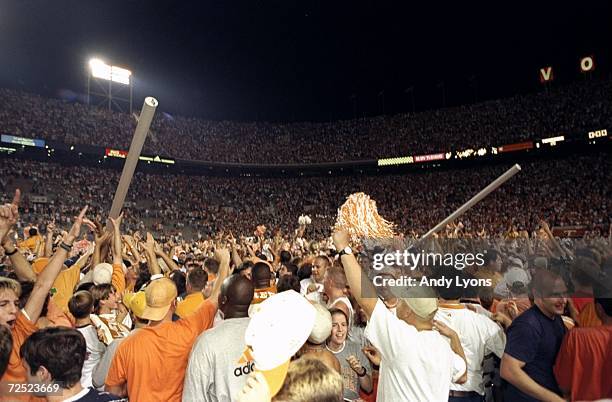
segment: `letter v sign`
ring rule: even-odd
[[[553,70],[551,66],[547,66],[547,67],[542,68],[539,70],[540,74],[540,81],[541,83],[545,83],[553,80]]]

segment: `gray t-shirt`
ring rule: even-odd
[[[345,343],[344,348],[337,352],[335,352],[328,347],[329,350],[333,353],[340,363],[341,367],[341,372],[343,380],[344,398],[352,400],[359,398],[359,392],[360,388],[359,379],[356,373],[351,368],[347,360],[348,357],[352,355],[356,357],[364,368],[366,368],[367,373],[371,374],[371,369],[369,361],[362,351],[360,346],[353,342],[346,340]]]
[[[197,338],[190,355],[185,377],[182,400],[192,402],[230,402],[236,400],[238,394],[242,389],[248,376],[253,369],[254,363],[250,355],[246,353],[245,334],[250,318],[240,318],[226,319],[217,326],[204,332]]]

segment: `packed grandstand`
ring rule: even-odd
[[[548,91],[442,110],[323,123],[215,122],[158,113],[144,147],[145,158],[134,175],[121,216],[107,216],[136,124],[136,116],[5,89],[0,90],[0,270],[0,333],[1,400],[24,399],[10,384],[44,384],[47,398],[62,394],[57,400],[152,401],[458,401],[547,400],[591,400],[612,396],[606,352],[612,319],[610,274],[612,270],[612,164],[609,130],[612,126],[611,81],[588,80]],[[436,285],[422,293],[396,295],[394,289],[378,288],[378,298],[363,296],[372,284],[360,277],[360,263],[369,274],[366,241],[345,231],[382,224],[394,223],[398,237],[437,252],[484,251],[484,266],[435,273],[419,266],[406,280],[443,274],[490,284],[470,291]],[[522,171],[422,244],[416,240],[518,161]],[[379,274],[389,280],[406,279],[398,266],[386,266]],[[576,365],[574,356],[586,356],[588,364]],[[355,223],[334,226],[340,216]]]
[[[582,82],[544,92],[459,107],[420,113],[323,123],[264,123],[216,122],[158,114],[145,144],[144,153],[207,161],[273,165],[277,163],[292,163],[308,167],[310,162],[345,162],[398,156],[410,152],[415,154],[511,143],[563,134],[568,142],[588,132],[612,126],[611,80]],[[376,200],[383,215],[397,224],[403,233],[423,233],[500,174],[510,162],[491,164],[467,168],[463,166],[388,175],[356,174],[342,176],[285,178],[184,176],[175,171],[165,174],[137,173],[130,189],[125,219],[130,228],[205,237],[224,229],[247,234],[255,221],[277,229],[292,231],[299,215],[306,213],[314,217],[310,230],[317,235],[329,235],[338,207],[349,194],[359,191],[369,194]],[[589,149],[589,153],[563,154],[523,162],[524,173],[470,211],[463,219],[467,231],[500,234],[513,229],[534,231],[540,219],[547,219],[553,227],[575,226],[602,233],[610,221],[610,167],[609,147],[604,143]],[[128,114],[9,90],[0,90],[0,132],[6,135],[63,142],[67,146],[85,144],[127,151],[136,120]],[[74,161],[69,165],[50,156],[42,161],[27,161],[27,153],[15,158],[0,158],[0,189],[5,198],[18,186],[25,189],[25,211],[28,221],[44,226],[49,214],[64,221],[74,215],[75,201],[84,199],[97,214],[108,210],[119,175],[118,169],[102,170]]]
[[[157,113],[143,152],[177,158],[214,162],[272,164],[337,162],[387,158],[408,154],[429,154],[454,149],[509,144],[536,138],[557,136],[560,132],[569,135],[612,127],[612,121],[612,80],[594,80],[580,82],[536,93],[457,107],[411,114],[405,114],[321,123],[284,123],[209,121]],[[2,89],[0,93],[0,131],[4,134],[58,141],[71,145],[82,144],[127,150],[137,122],[133,116],[87,105],[46,98],[37,95]]]

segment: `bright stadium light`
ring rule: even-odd
[[[94,58],[89,61],[89,65],[91,73],[93,77],[120,83],[125,85],[129,85],[130,81],[131,71],[117,66],[112,66],[107,64],[99,59]]]
[[[116,109],[122,111],[128,111],[131,115],[132,111],[133,85],[134,85],[133,74],[130,70],[110,64],[99,58],[89,58],[87,65],[87,84],[88,104],[105,104],[109,110]],[[124,109],[125,104],[129,107]]]

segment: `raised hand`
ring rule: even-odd
[[[85,206],[76,218],[70,230],[64,238],[63,241],[68,244],[72,244],[76,238],[80,237],[81,226],[85,217],[86,211],[87,213],[88,206]]]
[[[145,250],[152,253],[155,253],[155,240],[151,233],[149,232],[147,232],[146,237],[146,241],[144,244]]]
[[[94,239],[97,244],[106,241],[108,238],[107,233],[105,233],[104,229],[99,219],[97,218],[92,222],[94,226],[93,227],[92,231],[94,234]]]
[[[160,256],[160,255],[164,254],[164,252],[162,246],[158,243],[156,241],[154,248],[156,255]]]
[[[118,217],[113,219],[112,217],[109,217],[109,220],[113,226],[116,230],[120,228],[123,217],[123,213],[121,213]]]
[[[86,225],[94,234],[97,229],[96,224],[92,221],[87,218],[83,218],[82,223]]]
[[[544,220],[543,219],[539,221],[539,226],[544,230],[548,232],[550,229],[548,223]]]
[[[338,251],[342,250],[348,246],[349,246],[349,237],[347,232],[342,230],[337,230],[333,232],[332,238],[335,246],[337,251]]]
[[[17,189],[11,203],[0,206],[0,240],[2,240],[8,233],[11,229],[13,225],[17,222],[19,215],[18,209],[20,202],[21,197],[21,193],[19,189]]]
[[[230,259],[230,254],[227,248],[221,247],[216,247],[214,255],[214,259],[220,263],[229,263]]]
[[[123,241],[127,244],[130,249],[134,249],[135,245],[134,239],[131,236],[127,235],[123,235],[122,237]]]

